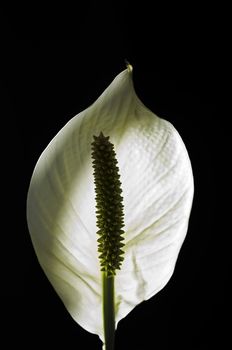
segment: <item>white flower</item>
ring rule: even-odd
[[[71,119],[49,144],[40,157],[33,173],[28,194],[27,207],[27,220],[34,248],[41,266],[72,317],[85,329],[98,335],[103,341],[102,304],[102,282],[97,247],[94,182],[91,158],[91,144],[93,137],[102,131],[114,144],[120,171],[124,201],[125,225],[125,258],[115,278],[115,298],[116,324],[138,304],[152,297],[164,287],[172,275],[180,248],[186,235],[193,195],[193,176],[187,151],[178,133],[170,123],[158,117],[145,107],[136,95],[133,86],[131,68],[120,73],[94,104]]]

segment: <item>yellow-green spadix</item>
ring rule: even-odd
[[[94,182],[91,155],[91,145],[94,135],[98,135],[102,132],[109,137],[115,148],[122,186],[125,221],[125,233],[124,260],[115,277],[115,316],[116,324],[130,312],[136,305],[152,297],[164,287],[172,275],[178,255],[186,234],[193,196],[193,179],[190,161],[184,144],[175,128],[167,121],[158,117],[142,104],[134,91],[131,65],[126,70],[122,71],[91,106],[71,119],[52,140],[39,158],[33,173],[29,189],[27,203],[27,219],[32,242],[40,264],[48,278],[74,320],[89,332],[97,334],[103,341],[102,302],[102,279],[97,245]]]

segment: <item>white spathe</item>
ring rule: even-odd
[[[70,120],[54,138],[41,155],[34,170],[29,189],[27,203],[27,217],[29,229],[34,248],[41,266],[72,317],[87,331],[97,334],[103,341],[102,300],[102,284],[97,249],[94,182],[91,155],[91,144],[94,135],[99,135],[101,130],[115,146],[121,177],[125,214],[125,259],[115,278],[116,324],[138,304],[154,295],[164,287],[173,273],[178,254],[186,234],[193,196],[193,178],[190,161],[184,144],[174,127],[167,121],[158,117],[143,105],[135,94],[130,67],[119,74],[94,104]]]

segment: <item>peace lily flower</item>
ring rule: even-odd
[[[114,301],[115,321],[116,326],[136,305],[152,297],[166,285],[173,273],[178,255],[186,234],[193,196],[193,179],[190,161],[185,146],[175,128],[167,121],[158,117],[143,105],[135,93],[132,80],[132,67],[128,64],[128,68],[120,73],[98,99],[88,108],[70,120],[52,140],[39,158],[33,173],[28,193],[27,208],[27,219],[32,242],[40,264],[46,275],[74,320],[86,330],[99,336],[104,343],[102,312],[103,307],[102,276],[98,250],[96,216],[95,189],[91,153],[91,145],[94,135],[98,135],[102,132],[105,136],[109,136],[115,150],[119,169],[124,209],[124,260],[115,277]]]

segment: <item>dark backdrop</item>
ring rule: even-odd
[[[2,308],[5,312],[5,326],[9,331],[8,341],[15,339],[26,348],[42,347],[53,348],[65,345],[65,349],[78,348],[102,349],[97,336],[89,334],[75,323],[70,317],[40,268],[31,244],[25,217],[25,204],[30,178],[38,158],[48,143],[67,122],[72,117],[90,105],[101,93],[119,72],[125,68],[124,59],[129,60],[134,68],[134,82],[138,97],[154,112],[174,124],[185,142],[192,164],[195,183],[195,195],[188,233],[180,254],[173,277],[165,288],[150,300],[141,304],[119,323],[116,340],[116,349],[185,349],[189,350],[210,349],[214,344],[221,345],[225,338],[223,322],[225,272],[223,262],[222,244],[215,227],[215,213],[214,208],[216,180],[215,175],[220,159],[217,154],[217,143],[222,137],[225,120],[220,113],[223,103],[224,55],[223,30],[215,19],[223,20],[223,14],[216,8],[175,8],[176,12],[168,7],[161,10],[154,6],[132,5],[125,1],[122,6],[111,3],[100,7],[94,3],[86,5],[85,10],[76,10],[72,25],[73,39],[17,39],[8,41],[10,55],[6,81],[7,101],[11,115],[7,132],[9,145],[14,140],[8,159],[11,171],[5,175],[11,179],[11,194],[7,210],[10,214],[7,224],[10,229],[5,233],[6,243],[2,248],[4,259],[3,269]],[[45,14],[40,18],[24,16],[19,26],[13,29],[17,38],[17,28],[23,28],[28,34],[36,25],[47,26],[52,18],[56,25],[61,23],[55,15],[51,18]]]

